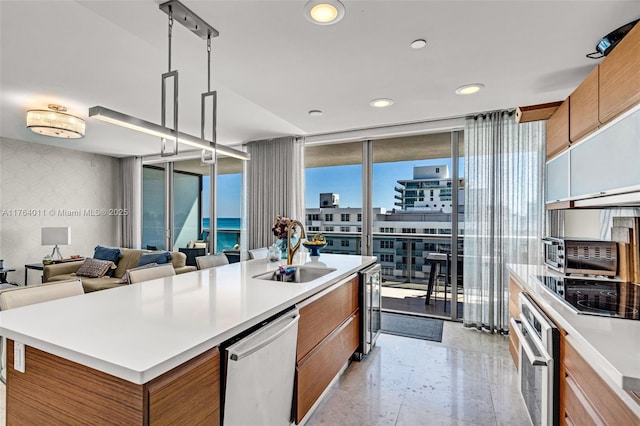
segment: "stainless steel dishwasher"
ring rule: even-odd
[[[263,324],[256,330],[232,343],[224,349],[225,359],[225,371],[223,412],[222,416],[224,425],[290,425],[291,421],[296,355],[297,335],[299,315],[298,308],[287,312]]]

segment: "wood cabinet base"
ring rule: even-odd
[[[336,375],[358,347],[359,341],[359,313],[350,317],[302,360],[298,364],[296,371],[296,387],[294,391],[296,424],[300,422]]]
[[[6,423],[11,425],[58,424],[126,424],[139,425],[176,424],[176,413],[183,424],[220,424],[219,405],[220,400],[219,377],[220,358],[217,348],[210,350],[144,385],[139,385],[25,345],[25,373],[18,372],[13,367],[14,342],[7,339]]]

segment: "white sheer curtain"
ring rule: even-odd
[[[275,239],[271,231],[275,216],[279,215],[305,222],[305,203],[304,199],[305,185],[304,138],[284,137],[275,139],[257,141],[247,144],[247,150],[251,155],[251,161],[245,162],[246,184],[246,220],[242,220],[246,227],[246,242],[241,243],[243,250],[268,246],[274,243]]]
[[[127,210],[127,214],[121,216],[120,228],[121,246],[129,248],[140,248],[142,243],[142,234],[141,227],[142,218],[141,214],[142,206],[142,162],[141,157],[129,157],[120,159],[120,172],[121,180],[120,203],[121,207]]]
[[[508,331],[509,308],[508,303],[509,289],[506,263],[537,264],[541,259],[541,238],[544,232],[544,211],[545,121],[520,124],[516,123],[512,112],[502,111],[489,113],[467,119],[465,126],[465,191],[464,322],[465,326],[487,329],[493,332]]]

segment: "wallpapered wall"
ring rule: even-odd
[[[73,255],[92,256],[94,247],[98,244],[116,246],[119,240],[118,196],[120,183],[118,159],[101,155],[81,152],[16,140],[0,138],[0,259],[4,259],[4,266],[17,270],[8,274],[7,279],[11,282],[24,283],[24,264],[41,262],[44,256],[51,253],[53,246],[41,246],[41,227],[67,226],[71,228],[71,245],[59,247],[64,258]],[[29,270],[28,283],[40,283],[41,271]]]

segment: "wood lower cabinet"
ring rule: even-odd
[[[561,332],[560,349],[560,424],[589,425],[640,425],[640,420],[609,386],[580,355],[577,351],[566,339],[565,335]]]
[[[599,127],[598,92],[599,85],[598,81],[599,73],[599,68],[597,65],[595,68],[570,96],[569,127],[569,139],[572,144],[578,141],[578,140]]]
[[[338,283],[308,300],[299,304],[300,316],[298,327],[298,339],[296,373],[294,393],[294,415],[296,424],[301,422],[329,384],[357,349],[360,341],[359,298],[359,276],[353,275]]]
[[[300,318],[298,326],[297,355],[296,359],[298,362],[357,310],[359,302],[358,298],[359,292],[359,278],[357,275],[351,277],[330,289],[312,302],[300,307]]]
[[[636,24],[635,26],[605,59],[599,64],[599,120],[603,123],[613,118],[631,107],[640,101],[640,25]]]
[[[546,126],[546,156],[547,160],[559,153],[569,148],[570,143],[569,134],[569,117],[570,99],[566,98],[554,113],[547,121]]]
[[[509,305],[510,317],[514,318],[518,318],[520,314],[519,305],[519,294],[523,291],[523,287],[510,275],[509,288]],[[512,327],[509,324],[509,351],[515,364],[517,369],[519,368],[519,339]]]
[[[6,421],[8,425],[59,424],[79,424],[87,422],[94,424],[158,425],[169,424],[201,424],[218,425],[220,421],[220,376],[219,371],[220,359],[217,347],[208,351],[144,385],[136,384],[25,345],[25,373],[18,372],[13,367],[14,342],[7,339],[7,358]]]
[[[296,366],[296,386],[294,393],[296,400],[295,409],[296,424],[300,422],[347,361],[356,350],[359,344],[359,312],[350,317],[323,342]]]

